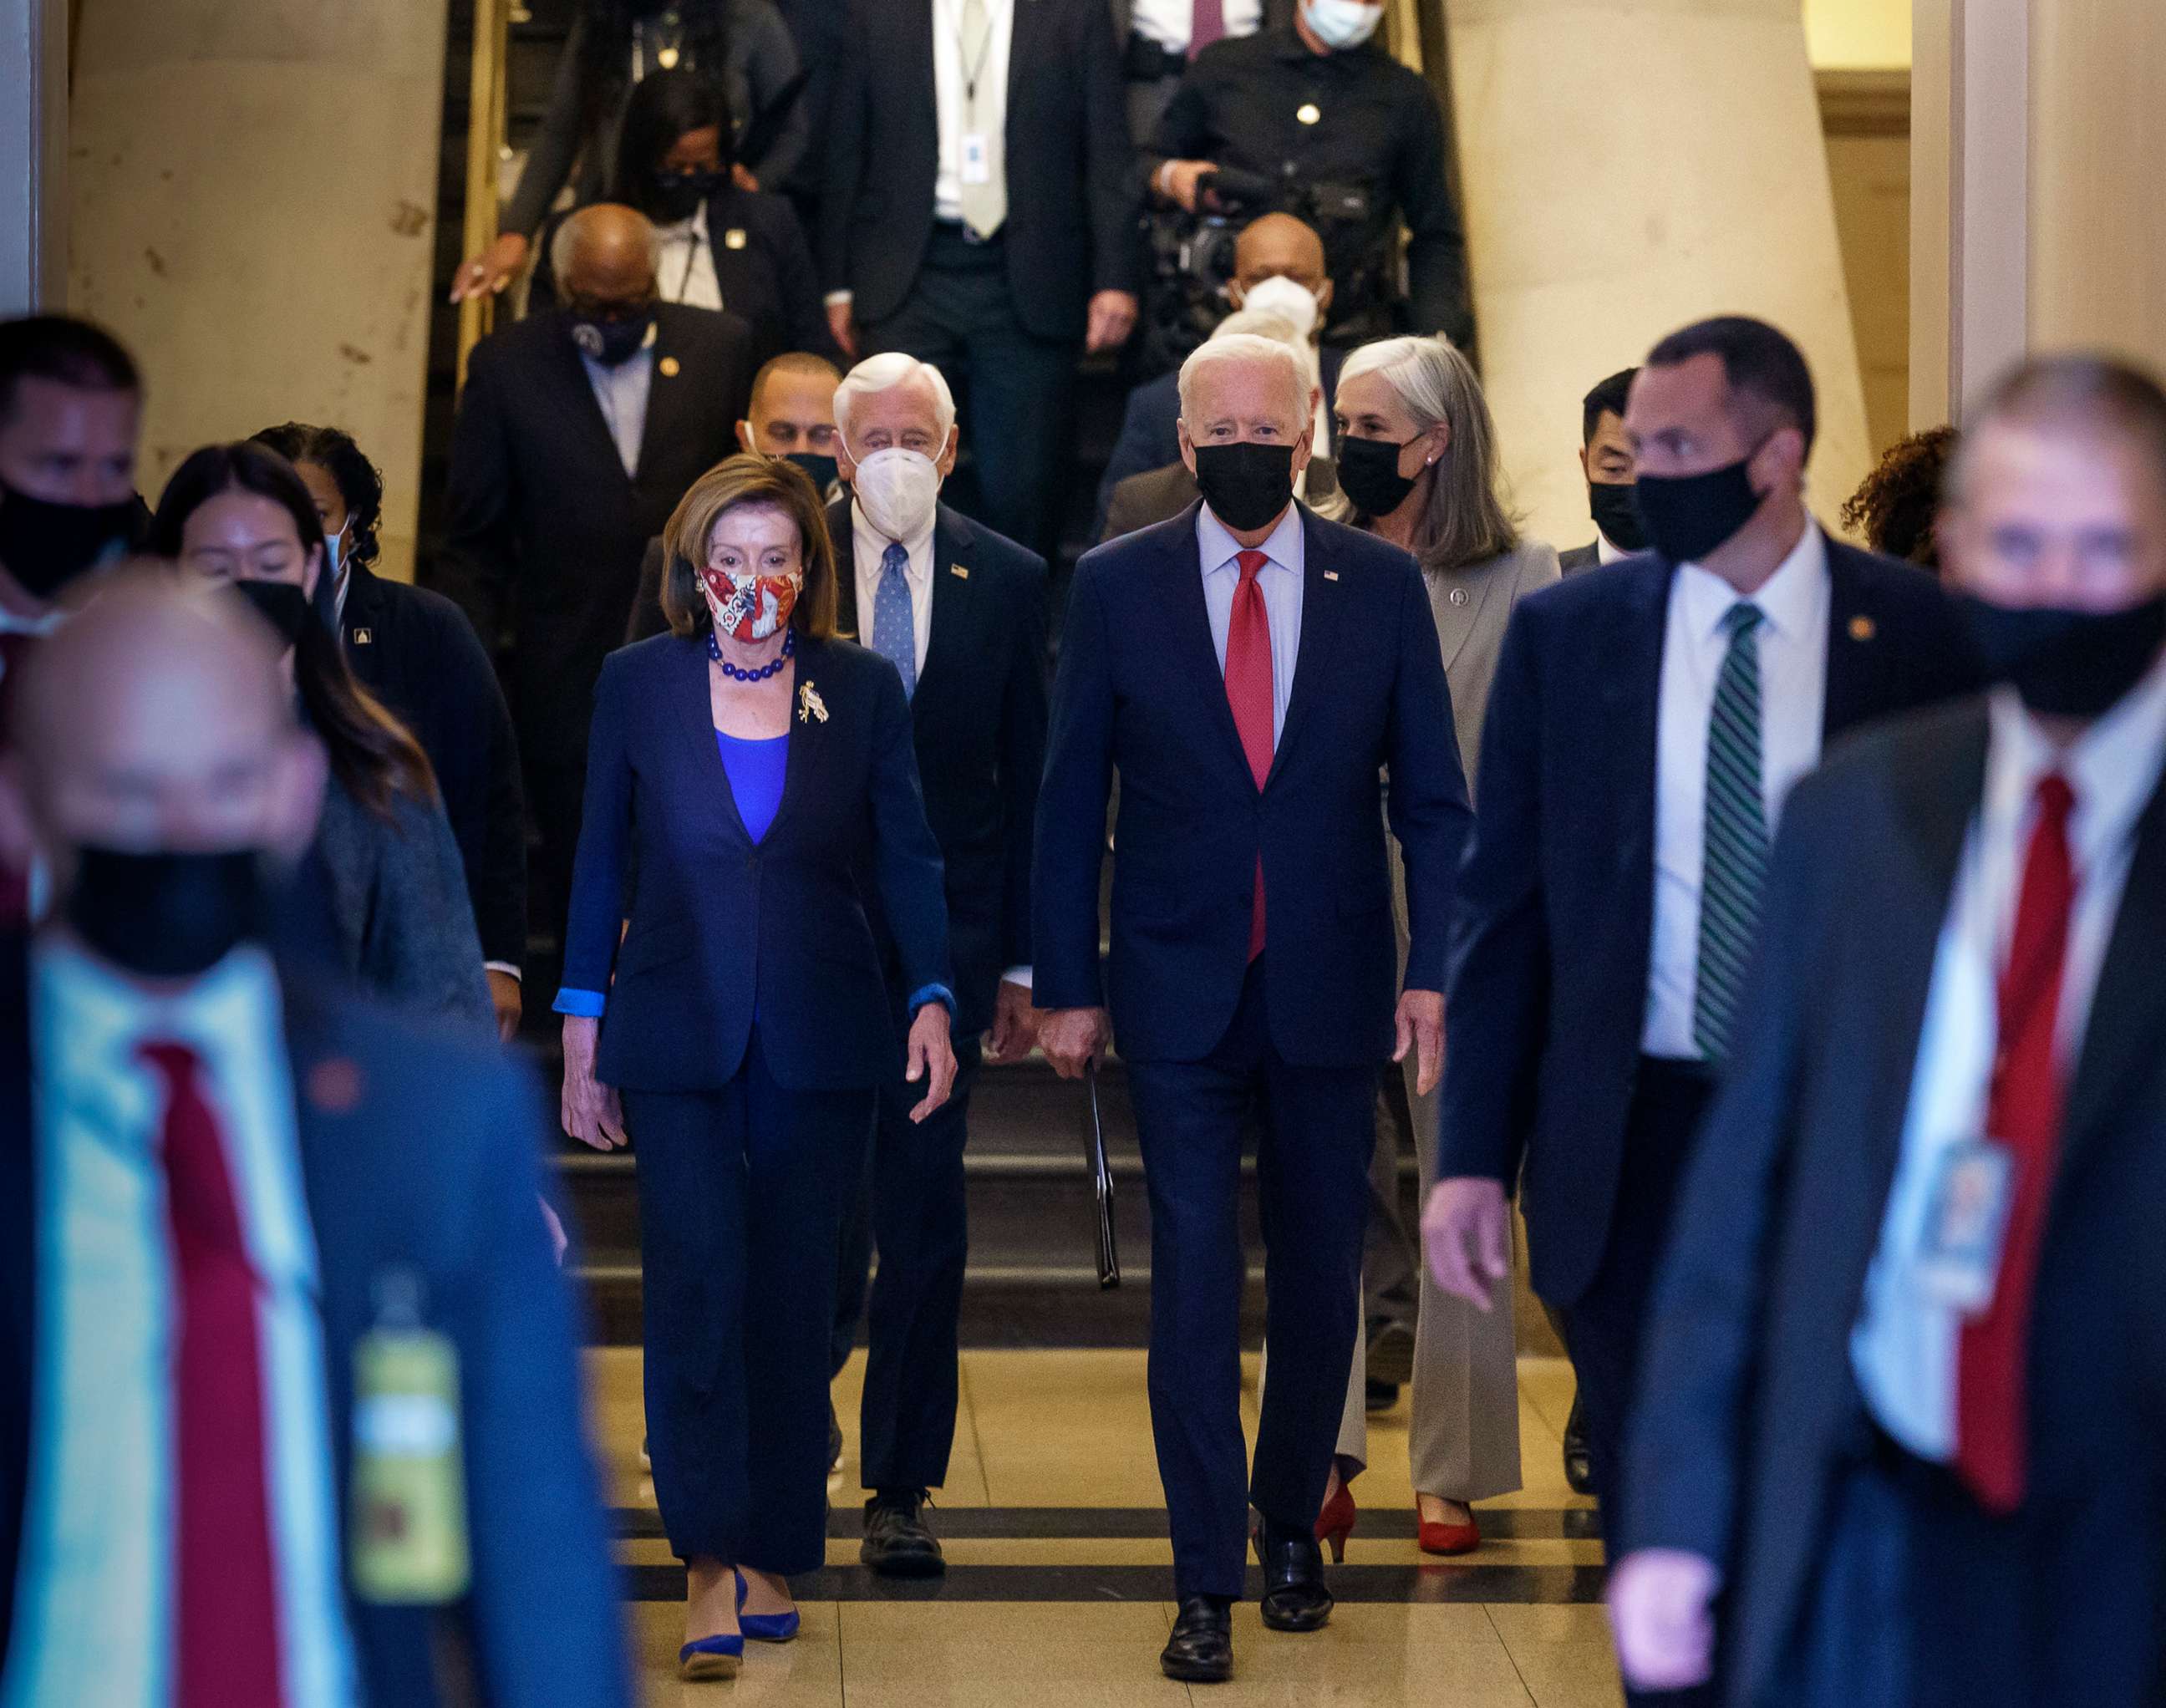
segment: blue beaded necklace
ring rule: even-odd
[[[722,657],[716,636],[711,628],[706,647],[711,658],[718,665],[726,677],[745,683],[756,683],[769,679],[780,672],[795,654],[795,629],[786,631],[781,651],[776,658],[758,669],[748,671],[738,669]]]

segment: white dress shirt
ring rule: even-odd
[[[1923,1286],[1916,1266],[1945,1153],[1956,1145],[1992,1137],[1984,1131],[1998,1032],[1998,986],[2013,931],[2041,779],[2057,767],[2055,754],[2010,690],[1994,694],[1984,796],[1969,831],[1938,944],[1915,1061],[1899,1165],[1851,1348],[1852,1367],[1868,1406],[1885,1431],[1916,1457],[1945,1463],[1955,1455],[1956,1369],[1963,1316]],[[2057,764],[2075,796],[2068,830],[2076,886],[2057,1015],[2057,1053],[2064,1073],[2073,1071],[2128,874],[2138,821],[2166,765],[2166,667],[2158,668],[2108,717],[2093,725]]]
[[[934,0],[932,9],[935,83],[938,134],[934,211],[936,219],[953,222],[963,219],[962,177],[963,138],[966,133],[1004,134],[1014,0],[983,0],[989,26],[982,66],[966,66],[960,40],[962,0]],[[974,98],[966,89],[969,71],[976,70]]]
[[[1656,763],[1653,915],[1649,986],[1641,1046],[1648,1055],[1697,1060],[1693,1031],[1705,829],[1707,746],[1717,680],[1730,644],[1722,623],[1740,597],[1729,584],[1695,563],[1680,565],[1671,584],[1661,669]],[[1761,686],[1762,775],[1767,829],[1772,840],[1784,798],[1798,778],[1818,764],[1822,744],[1831,590],[1824,536],[1809,521],[1801,539],[1752,599],[1765,619],[1757,631]]]
[[[1597,547],[1598,565],[1608,565],[1632,554],[1613,544],[1605,533],[1598,526]]]
[[[173,1428],[175,1294],[159,1142],[165,1113],[161,1080],[137,1058],[145,1041],[178,1040],[202,1059],[201,1090],[219,1118],[252,1266],[262,1282],[258,1314],[283,1700],[340,1708],[358,1700],[345,1615],[314,1238],[304,1195],[277,975],[260,950],[240,949],[179,997],[154,998],[50,936],[34,946],[31,979],[39,1274],[29,1482],[14,1630],[0,1701],[7,1708],[163,1708],[172,1698],[176,1473]]]
[[[1300,506],[1290,504],[1282,519],[1260,547],[1268,559],[1256,578],[1265,601],[1270,632],[1274,679],[1273,748],[1282,732],[1298,657],[1305,576],[1305,537]],[[1207,504],[1199,507],[1197,528],[1207,616],[1221,674],[1225,667],[1232,606],[1239,580],[1239,553],[1245,549],[1230,535]]]
[[[659,246],[658,285],[663,301],[720,311],[725,306],[714,265],[705,199],[689,219],[656,226],[655,232]]]
[[[1132,0],[1131,30],[1166,50],[1186,53],[1191,40],[1196,0]],[[1255,34],[1261,22],[1262,0],[1223,0],[1223,14],[1226,39]]]
[[[901,543],[909,556],[904,575],[911,595],[915,658],[914,675],[922,675],[929,645],[933,596],[932,537],[938,514],[922,530]],[[885,553],[890,542],[869,523],[853,499],[851,511],[859,643],[869,647],[872,644],[873,619]]]
[[[626,478],[637,478],[653,373],[657,329],[651,327],[646,342],[632,357],[612,368],[582,353],[580,357],[601,415],[616,448]]]

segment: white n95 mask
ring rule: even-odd
[[[920,452],[899,447],[876,451],[856,463],[851,491],[870,525],[890,541],[902,542],[923,531],[932,521],[942,479],[934,461]]]
[[[1241,309],[1273,315],[1289,322],[1305,341],[1313,334],[1319,315],[1317,297],[1297,280],[1282,275],[1267,278],[1244,289]]]

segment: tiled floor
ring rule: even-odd
[[[636,1599],[631,1611],[648,1708],[710,1708],[710,1705],[1098,1708],[1187,1701],[1192,1692],[1160,1676],[1154,1658],[1171,1620],[1170,1555],[1149,1425],[1141,1353],[1124,1351],[967,1352],[963,1358],[962,1409],[951,1473],[932,1521],[945,1535],[950,1574],[938,1586],[887,1586],[856,1566],[854,1421],[863,1361],[853,1361],[835,1387],[847,1440],[825,1572],[801,1584],[804,1634],[786,1647],[752,1647],[742,1677],[729,1684],[688,1686],[675,1681],[673,1658],[681,1636],[681,1579],[660,1536],[640,1461],[639,1351],[604,1348],[589,1353],[596,1408]],[[1202,1708],[1419,1704],[1424,1708],[1614,1708],[1618,1693],[1600,1608],[1592,1600],[1600,1556],[1584,1500],[1570,1494],[1561,1476],[1558,1436],[1571,1401],[1571,1374],[1561,1361],[1524,1359],[1520,1369],[1524,1490],[1487,1506],[1492,1535],[1466,1563],[1424,1563],[1413,1543],[1403,1406],[1371,1421],[1371,1467],[1355,1485],[1365,1515],[1344,1567],[1331,1568],[1341,1603],[1324,1632],[1296,1637],[1264,1631],[1251,1601],[1236,1610],[1234,1682],[1192,1691]],[[1255,1425],[1252,1360],[1246,1416]]]

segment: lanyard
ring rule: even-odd
[[[991,9],[996,0],[985,0],[986,15],[985,33],[981,40],[975,64],[964,63],[964,56],[967,45],[964,40],[960,0],[948,0],[943,9],[950,14],[957,49],[958,65],[963,77],[967,108],[975,120],[976,89],[989,57],[996,29]]]

